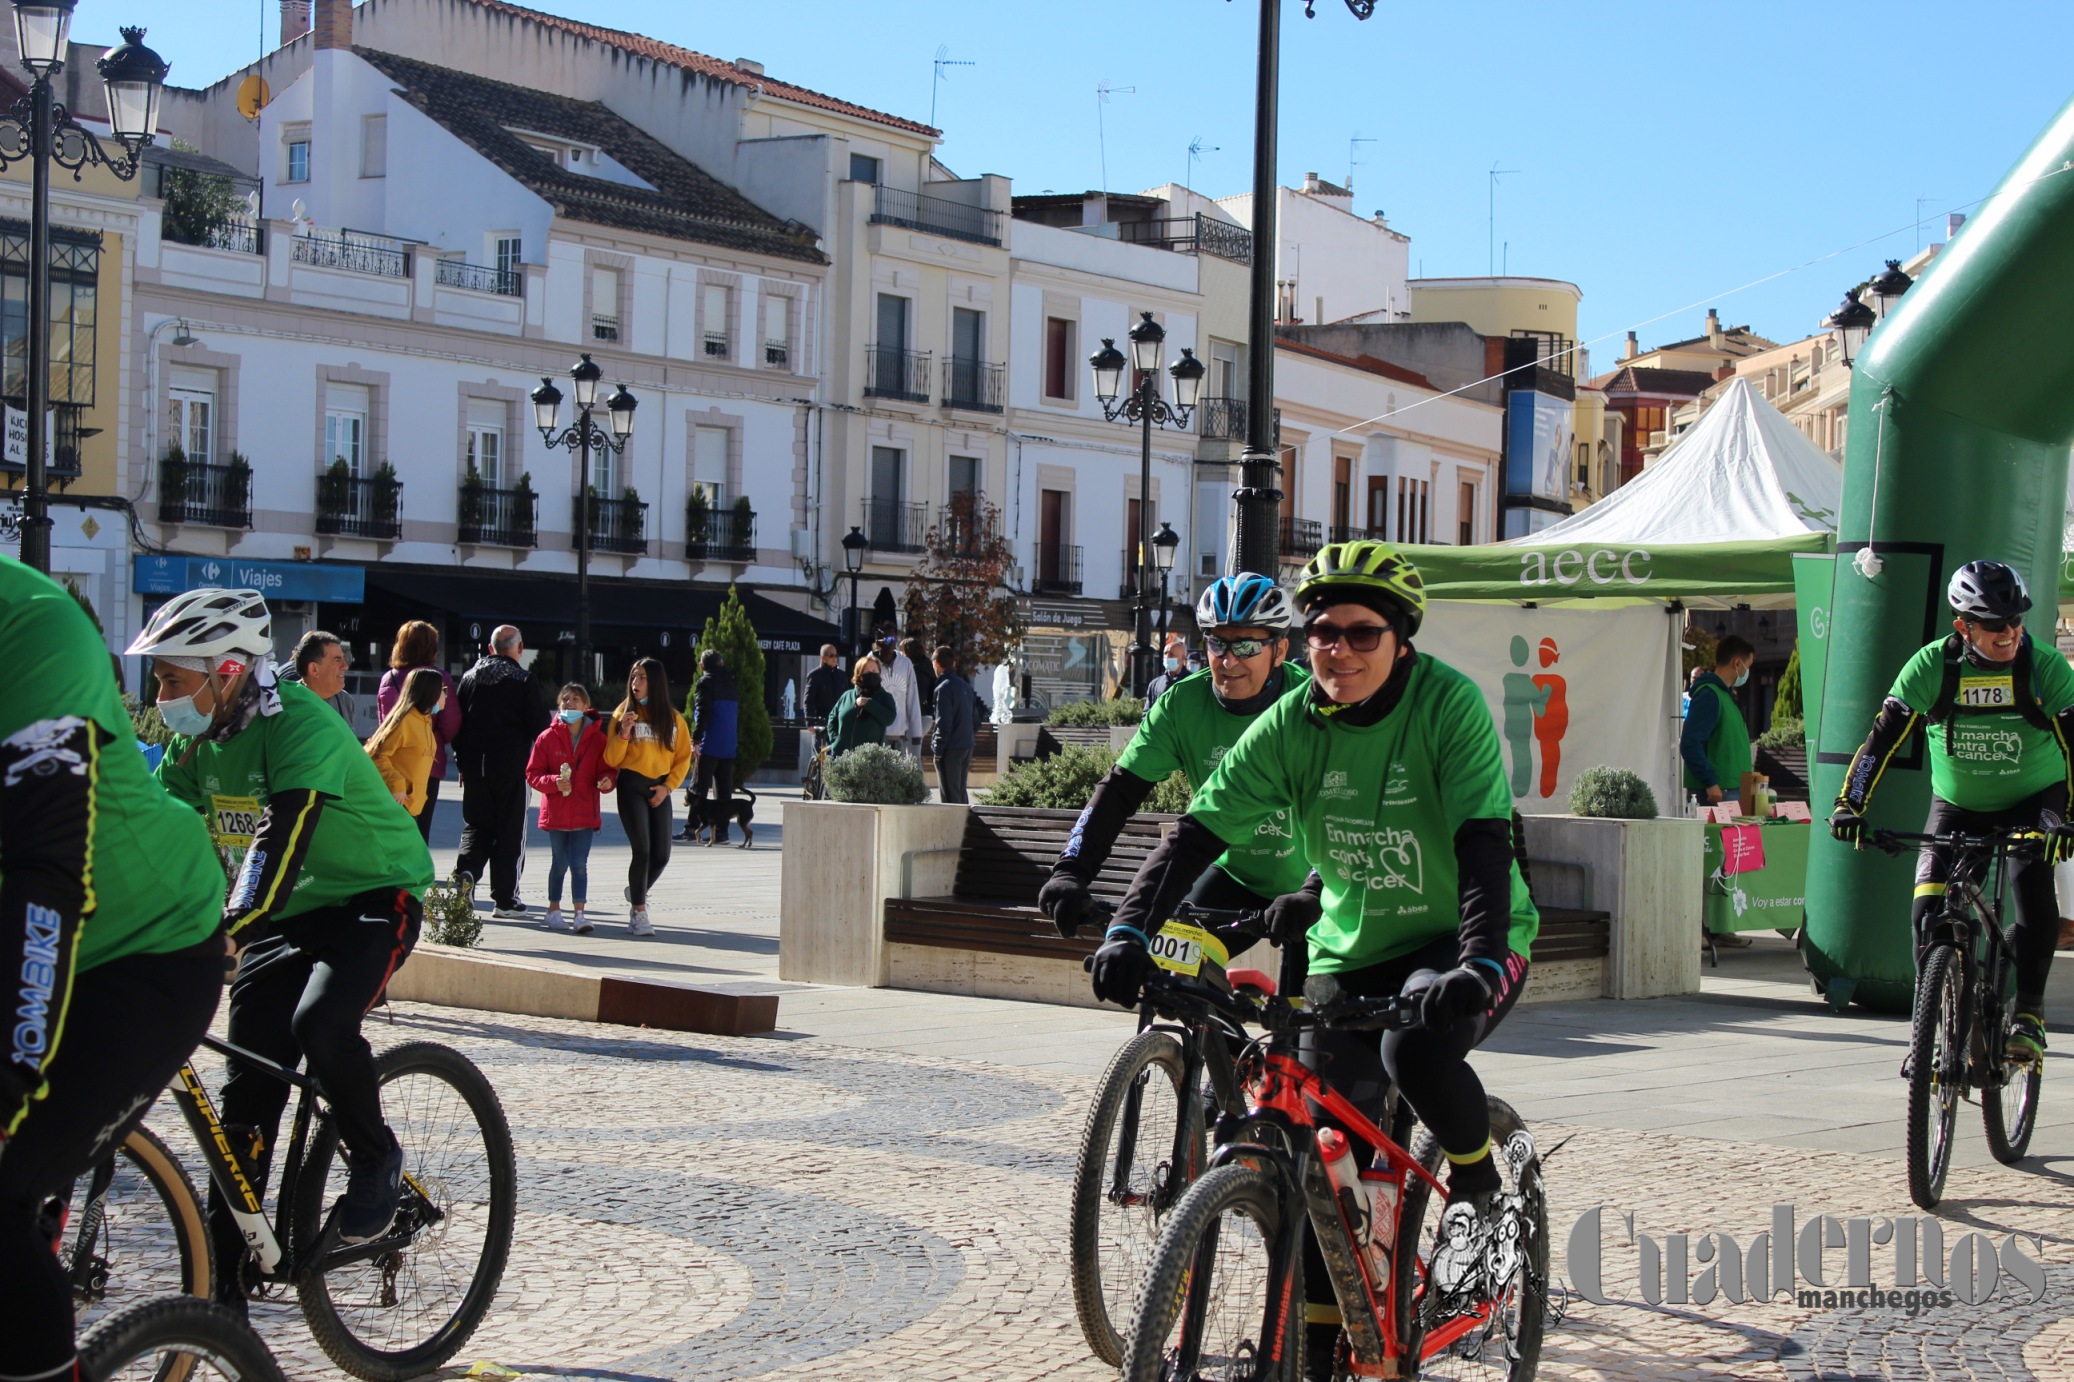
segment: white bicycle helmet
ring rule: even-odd
[[[204,587],[176,595],[160,608],[125,652],[176,662],[198,670],[228,675],[246,670],[273,653],[270,615],[262,596],[255,590]]]
[[[1226,627],[1256,627],[1279,631],[1288,629],[1293,621],[1292,609],[1286,593],[1268,577],[1251,572],[1241,572],[1217,579],[1203,592],[1195,611],[1196,624],[1204,630]]]

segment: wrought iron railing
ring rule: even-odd
[[[610,499],[591,494],[589,498],[588,547],[593,551],[645,556],[647,550],[646,527],[647,503],[640,500]],[[572,516],[577,512],[583,501],[580,497],[572,500]]]
[[[784,341],[766,341],[764,348],[764,362],[767,367],[788,367],[790,360],[789,343]]]
[[[510,547],[533,547],[537,545],[537,523],[538,495],[530,489],[514,490],[464,485],[459,490],[459,542]]]
[[[866,347],[865,396],[887,398],[922,403],[929,402],[931,354],[874,345]]]
[[[1249,416],[1248,404],[1244,398],[1210,397],[1202,399],[1196,414],[1199,437],[1205,440],[1228,440],[1242,442],[1247,441]],[[1277,443],[1280,436],[1280,409],[1274,409],[1272,417],[1272,432]]]
[[[928,526],[926,505],[879,498],[865,498],[862,507],[862,528],[874,552],[920,552],[925,550]]]
[[[594,314],[592,318],[592,339],[605,342],[617,342],[620,338],[619,318],[615,315]]]
[[[400,481],[381,477],[360,478],[322,472],[318,473],[315,529],[318,534],[363,537],[394,541],[400,538]]]
[[[981,516],[981,496],[976,492],[971,492],[968,497],[962,493],[955,494],[940,516],[938,528],[939,541],[947,554],[958,556],[976,556],[995,535],[994,527]]]
[[[727,334],[708,332],[703,337],[704,356],[726,358],[730,353],[730,341]]]
[[[226,221],[199,234],[186,231],[162,223],[161,239],[170,242],[246,254],[260,254],[264,248],[264,231],[262,226],[238,221]]]
[[[250,528],[251,469],[249,465],[216,465],[169,457],[160,462],[159,520],[163,523],[197,524],[220,527]]]
[[[1322,525],[1319,521],[1285,516],[1280,519],[1280,552],[1283,559],[1307,559],[1316,554],[1324,544]]]
[[[1031,589],[1034,593],[1079,595],[1082,591],[1082,548],[1076,545],[1038,543]]]
[[[943,363],[943,402],[948,408],[998,413],[1003,412],[1005,366],[984,361],[952,357]]]
[[[409,273],[409,251],[342,237],[312,235],[294,237],[291,257],[296,263],[389,277],[407,277]]]
[[[744,562],[753,560],[755,551],[755,513],[743,508],[704,509],[687,507],[686,557],[692,560],[720,560]]]
[[[521,275],[517,269],[479,265],[452,258],[443,258],[437,261],[436,282],[441,285],[507,296],[520,296]]]
[[[1252,235],[1246,228],[1198,214],[1190,217],[1155,218],[1143,221],[1118,223],[1118,235],[1123,241],[1183,253],[1206,253],[1241,264],[1250,264],[1252,256]]]
[[[1365,526],[1335,524],[1330,527],[1330,541],[1335,544],[1353,541],[1374,540],[1389,541],[1388,535],[1382,530],[1369,528]]]
[[[951,238],[995,246],[1001,245],[1002,213],[879,185],[875,189],[873,222],[929,232]]]

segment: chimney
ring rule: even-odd
[[[1317,172],[1306,172],[1303,191],[1308,194],[1316,194],[1319,190],[1319,178]]]
[[[350,50],[352,44],[352,0],[315,0],[313,35],[316,49]]]
[[[1626,340],[1620,360],[1624,362],[1638,357],[1640,353],[1636,331],[1628,331],[1626,335]]]
[[[1946,237],[1947,241],[1954,237],[1966,221],[1967,217],[1965,213],[1953,212],[1946,215]]]
[[[1705,338],[1710,345],[1718,347],[1722,344],[1723,337],[1717,309],[1709,309],[1707,313],[1705,332]]]
[[[764,64],[760,61],[744,58],[737,58],[734,62],[734,66],[741,71],[751,75],[762,76],[765,72]]]
[[[308,33],[311,28],[311,0],[280,0],[280,41],[283,46]]]

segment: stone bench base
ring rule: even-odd
[[[433,944],[419,944],[392,979],[387,991],[391,999],[461,1008],[719,1035],[752,1035],[775,1031],[778,996],[722,993],[669,982],[620,977]]]

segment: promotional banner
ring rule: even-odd
[[[1572,446],[1572,402],[1529,390],[1517,390],[1507,395],[1506,492],[1561,502],[1569,498],[1568,469]]]
[[[1639,774],[1656,794],[1659,814],[1677,814],[1684,800],[1676,776],[1678,616],[1656,606],[1590,609],[1551,609],[1448,602],[1431,605],[1416,647],[1463,671],[1480,687],[1497,728],[1515,806],[1524,814],[1567,813],[1570,790],[1578,774],[1598,764],[1626,768]]]
[[[1805,738],[1812,764],[1819,739],[1820,714],[1826,669],[1834,559],[1828,555],[1796,554],[1793,560]]]

